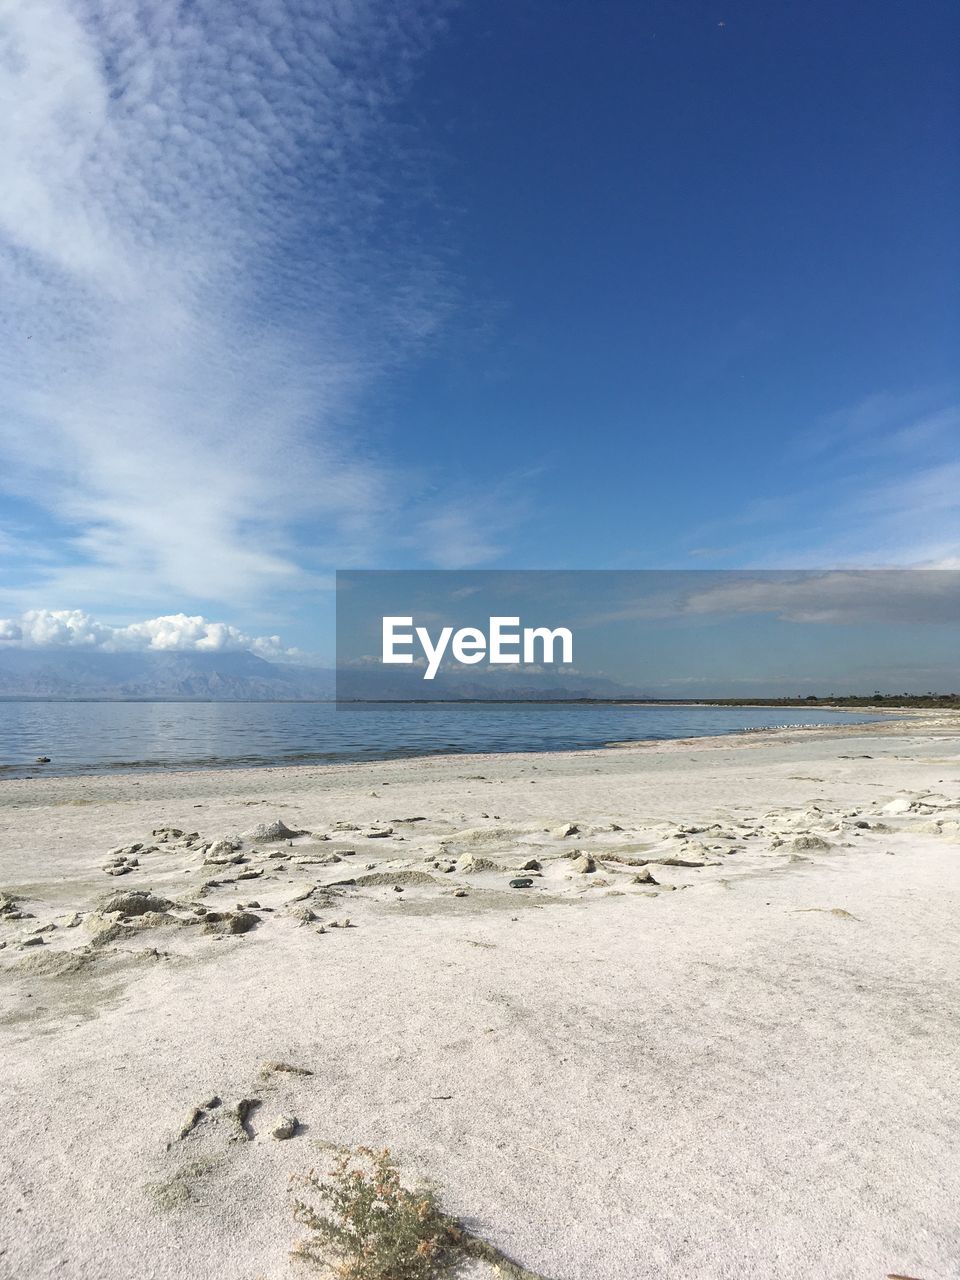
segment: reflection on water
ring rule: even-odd
[[[565,750],[601,746],[610,742],[714,735],[775,726],[869,722],[871,715],[813,709],[581,705],[574,704],[424,705],[372,704],[339,708],[330,703],[0,702],[0,777],[27,776],[42,772],[89,773],[121,769],[228,767],[353,761],[444,753]],[[33,763],[38,756],[50,756],[51,764],[42,767]]]

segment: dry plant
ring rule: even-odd
[[[313,1170],[293,1181],[299,1192],[294,1204],[294,1219],[313,1233],[295,1248],[295,1257],[322,1265],[330,1265],[337,1280],[436,1280],[453,1261],[460,1234],[442,1212],[435,1196],[430,1190],[409,1190],[402,1185],[398,1169],[388,1149],[377,1151],[362,1146],[354,1152],[340,1155],[325,1178]]]

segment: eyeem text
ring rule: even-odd
[[[448,649],[454,661],[468,665],[479,663],[485,659],[491,663],[512,665],[559,662],[569,665],[573,660],[573,637],[569,628],[521,627],[519,617],[490,617],[486,631],[475,627],[464,627],[457,630],[450,626],[442,627],[435,642],[426,627],[413,627],[413,617],[385,616],[382,620],[382,660],[384,664],[412,664],[414,660],[413,646],[418,641],[426,661],[424,679],[433,680]],[[554,657],[558,644],[560,649],[560,658]]]

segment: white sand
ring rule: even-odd
[[[436,1181],[448,1209],[527,1267],[554,1279],[719,1278],[960,1277],[960,744],[957,718],[920,717],[871,726],[555,755],[461,757],[350,766],[0,782],[0,883],[33,918],[0,917],[1,1275],[25,1280],[307,1276],[288,1254],[298,1234],[289,1210],[288,1177],[327,1160],[327,1144],[389,1145],[411,1175]],[[213,841],[277,817],[330,839],[299,838],[292,846],[246,841],[242,865],[204,868],[201,850],[165,844],[120,878],[103,872],[106,851],[170,824]],[[106,893],[148,888],[177,902],[174,922],[120,923],[91,910]],[[275,909],[241,937],[205,931],[185,906],[230,907],[252,900]],[[529,890],[509,890],[506,870],[443,872],[448,862],[467,852],[509,869],[534,856],[544,867]],[[318,885],[359,875],[370,862],[392,869],[386,883],[285,904]],[[655,879],[682,887],[671,893],[631,882],[638,868],[602,861],[611,854],[649,861]],[[228,1106],[254,1096],[250,1140],[231,1140]],[[187,1111],[214,1093],[224,1100],[185,1139],[176,1138]],[[274,1115],[293,1111],[302,1127],[289,1142],[268,1135]],[[349,917],[356,928],[318,930],[293,914],[307,904],[324,924]],[[336,821],[395,828],[384,840],[333,829]],[[261,877],[197,893],[204,881],[262,869]],[[259,1074],[264,1060],[286,1060],[314,1074]],[[438,883],[392,887],[410,869],[429,872]],[[569,851],[601,859],[594,873],[574,871]],[[31,930],[52,922],[41,946],[21,948]],[[338,863],[294,862],[337,850]],[[668,855],[708,866],[662,866]],[[796,848],[810,834],[829,847]]]

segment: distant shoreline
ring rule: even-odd
[[[896,711],[913,709],[936,710],[960,710],[960,695],[883,695],[881,700],[865,695],[844,695],[834,698],[702,698],[692,699],[670,698],[447,698],[402,699],[390,698],[361,699],[311,698],[207,698],[180,696],[137,696],[113,697],[0,694],[0,703],[127,704],[266,705],[335,705],[352,707],[389,705],[408,706],[542,706],[630,706],[751,707],[769,709],[815,709]]]

